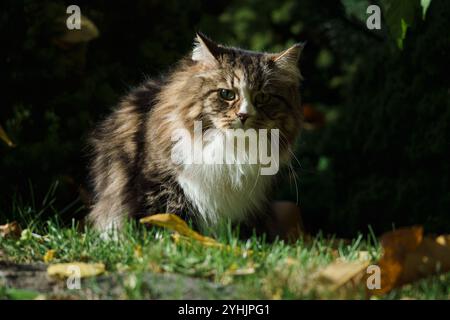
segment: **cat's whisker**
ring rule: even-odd
[[[294,160],[295,160],[301,169],[302,166],[300,162],[293,151],[292,150],[289,143],[288,144],[287,139],[284,133],[280,130],[280,136],[281,140],[285,143],[285,145],[289,153],[290,153]]]

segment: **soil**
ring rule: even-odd
[[[47,267],[44,263],[21,264],[5,261],[0,261],[0,287],[27,290],[39,293],[38,298],[49,299],[122,299],[126,298],[149,299],[222,299],[233,298],[233,292],[232,287],[218,284],[202,279],[175,274],[146,272],[138,275],[127,273],[108,274],[92,278],[82,279],[80,289],[68,289],[65,279],[52,278],[47,275]]]

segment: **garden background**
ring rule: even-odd
[[[307,41],[300,64],[304,79],[302,93],[307,123],[295,151],[300,163],[293,163],[298,177],[298,200],[307,229],[311,233],[322,232],[350,238],[358,232],[369,232],[369,224],[377,235],[400,226],[423,225],[429,233],[450,233],[450,119],[448,62],[450,43],[446,30],[450,30],[450,1],[365,1],[349,0],[335,1],[291,0],[269,1],[252,0],[126,1],[28,1],[6,0],[1,3],[0,24],[2,38],[0,83],[1,89],[0,124],[4,141],[0,141],[0,224],[11,220],[45,219],[56,214],[66,222],[84,217],[87,211],[84,205],[88,188],[86,138],[91,129],[130,88],[137,85],[147,77],[159,76],[181,57],[191,50],[195,31],[200,30],[219,42],[255,50],[278,51],[296,42]],[[66,8],[71,4],[79,5],[86,22],[83,35],[73,38],[65,28]],[[368,4],[377,4],[382,8],[381,30],[369,30],[366,26]],[[286,177],[277,198],[297,201],[296,187]]]

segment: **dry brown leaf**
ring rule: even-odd
[[[437,239],[433,239],[425,237],[422,242],[417,248],[416,251],[409,254],[405,257],[403,273],[400,278],[400,283],[407,283],[423,277],[439,273],[450,271],[450,246],[446,245],[442,245],[437,242]]]
[[[347,284],[358,285],[363,279],[366,273],[367,268],[369,265],[369,260],[363,261],[338,261],[334,262],[326,267],[320,271],[318,279],[325,283],[330,290],[335,290],[340,288]]]
[[[450,270],[450,247],[444,235],[435,239],[430,237],[423,237],[423,227],[418,227],[404,228],[386,234],[381,238],[381,242],[383,249],[383,255],[378,264],[381,270],[381,289],[370,290],[369,294],[384,294],[397,287],[434,274]]]
[[[11,238],[16,239],[20,238],[22,231],[22,230],[19,224],[15,221],[12,222],[4,225],[1,225],[0,228],[0,236],[4,238]]]
[[[0,126],[0,140],[2,140],[10,147],[15,147],[15,145],[10,139],[1,125]]]
[[[105,272],[105,265],[102,263],[92,263],[74,262],[69,263],[65,263],[57,264],[50,265],[47,269],[47,274],[50,276],[62,278],[67,278],[73,276],[78,276],[82,278],[90,277],[99,275]]]
[[[382,236],[381,243],[383,250],[383,255],[378,264],[381,271],[381,289],[374,289],[369,292],[372,294],[383,294],[388,292],[396,286],[400,285],[399,279],[403,270],[403,263],[407,254],[415,250],[421,242],[423,238],[423,227],[413,227],[411,228],[405,228],[390,232]]]

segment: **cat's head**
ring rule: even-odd
[[[217,129],[221,131],[230,131],[226,129],[279,129],[280,137],[280,148],[288,147],[299,133],[301,124],[302,114],[299,89],[301,78],[299,67],[299,58],[303,48],[303,44],[297,44],[279,53],[270,53],[249,51],[217,44],[199,32],[195,39],[193,51],[186,57],[174,71],[169,78],[166,86],[159,96],[162,110],[154,113],[161,116],[160,121],[156,121],[161,128],[166,128],[169,135],[173,130],[185,128],[192,131],[196,123],[201,122],[204,132],[209,129]],[[166,126],[166,119],[171,125]]]
[[[201,101],[201,108],[199,117],[204,123],[204,127],[220,129],[251,128],[258,129],[262,128],[269,129],[278,128],[288,140],[292,140],[297,133],[300,126],[301,111],[299,87],[301,78],[298,62],[303,45],[297,44],[280,53],[266,53],[250,51],[224,46],[214,42],[199,32],[196,37],[191,58],[195,66],[196,73],[192,75],[192,84],[196,86],[197,95]]]

